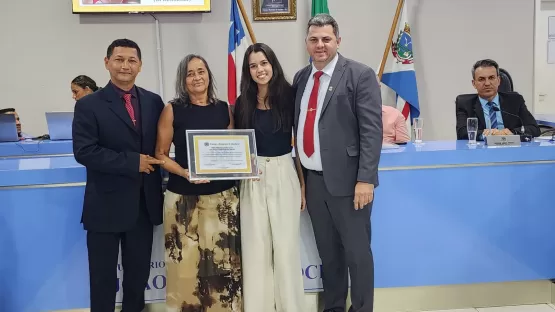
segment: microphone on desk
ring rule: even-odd
[[[508,115],[510,115],[518,118],[521,123],[520,133],[519,133],[521,140],[521,142],[528,142],[532,141],[533,137],[534,136],[524,133],[526,132],[525,129],[523,121],[520,116],[517,115],[503,110],[500,110],[500,108],[499,108],[495,106],[492,107],[494,111],[499,112],[499,111]]]

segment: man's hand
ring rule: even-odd
[[[160,160],[157,159],[148,155],[140,154],[140,163],[139,172],[149,174],[154,171],[153,165],[161,165],[165,163],[164,161]]]
[[[511,130],[506,128],[500,130],[498,129],[484,129],[483,135],[485,136],[492,135],[511,135],[513,134]]]
[[[374,185],[372,184],[367,183],[363,182],[357,182],[355,189],[354,206],[355,210],[363,209],[366,205],[373,201],[374,187]]]
[[[498,135],[511,135],[513,134],[511,130],[506,128],[505,128],[501,130],[497,130],[498,132],[497,136]]]

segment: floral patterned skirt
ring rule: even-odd
[[[166,297],[167,311],[192,312],[217,312],[242,311],[242,280],[240,254],[239,209],[238,189],[234,187],[221,193],[197,196],[181,195],[166,191],[164,206],[165,253],[167,274]]]

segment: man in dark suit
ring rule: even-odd
[[[374,188],[378,186],[378,167],[382,143],[382,110],[381,95],[375,72],[367,66],[344,57],[337,52],[340,42],[338,23],[328,14],[319,14],[309,20],[307,32],[306,44],[313,63],[296,73],[293,84],[297,88],[295,114],[296,151],[305,175],[307,208],[312,222],[317,246],[322,263],[325,311],[344,312],[348,288],[348,269],[351,277],[351,306],[349,311],[362,312],[373,312],[374,277],[373,258],[370,246],[371,227],[370,218],[374,193]]]
[[[153,157],[157,132],[157,123],[164,105],[160,96],[134,85],[141,68],[141,51],[136,43],[127,39],[117,39],[108,47],[104,65],[110,74],[110,81],[105,88],[84,97],[76,102],[73,125],[73,146],[75,159],[87,168],[87,181],[84,198],[82,222],[87,233],[87,243],[89,263],[91,312],[114,311],[117,280],[118,249],[121,242],[123,272],[123,312],[141,312],[144,307],[144,293],[149,275],[154,226],[162,223],[162,183],[159,166],[162,162]]]
[[[456,128],[458,140],[468,140],[467,123],[467,118],[474,117],[478,119],[478,130],[476,136],[478,140],[483,140],[486,135],[509,135],[513,134],[526,135],[536,137],[540,135],[540,131],[536,120],[528,110],[522,96],[515,92],[507,93],[497,92],[500,84],[499,68],[498,64],[493,60],[485,59],[475,63],[472,69],[472,74],[473,78],[472,83],[478,94],[469,94],[459,95],[456,99],[456,113],[457,121]]]

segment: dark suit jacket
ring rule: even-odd
[[[516,134],[520,134],[521,127],[523,122],[525,130],[525,133],[536,137],[540,135],[540,130],[535,119],[526,107],[525,102],[522,96],[515,92],[507,93],[499,92],[499,103],[505,128],[509,129]],[[481,135],[486,126],[484,114],[479,98],[477,94],[463,94],[456,97],[456,115],[457,121],[456,128],[458,140],[468,140],[467,125],[467,117],[478,117],[478,127],[477,138],[481,140]],[[522,119],[522,124],[519,118],[506,113],[507,112],[518,116]]]
[[[382,113],[381,92],[377,81],[375,72],[367,66],[339,55],[323,104],[321,115],[318,122],[320,150],[325,183],[328,190],[333,196],[352,196],[357,182],[366,182],[378,187],[378,164],[381,156],[382,138]],[[296,136],[300,113],[301,100],[313,65],[309,65],[297,72],[294,78],[293,85],[296,89],[295,113],[294,126]]]
[[[87,169],[87,182],[85,191],[82,221],[86,230],[101,232],[123,232],[131,229],[136,223],[140,207],[141,187],[144,191],[146,206],[152,223],[157,225],[162,223],[162,188],[160,168],[155,165],[155,171],[148,174],[139,173],[140,154],[154,155],[157,132],[157,123],[164,105],[159,95],[137,87],[140,110],[142,142],[138,131],[133,124],[122,100],[112,85],[108,84],[105,88],[86,96],[77,102],[75,106],[73,126],[73,147],[75,159]]]

